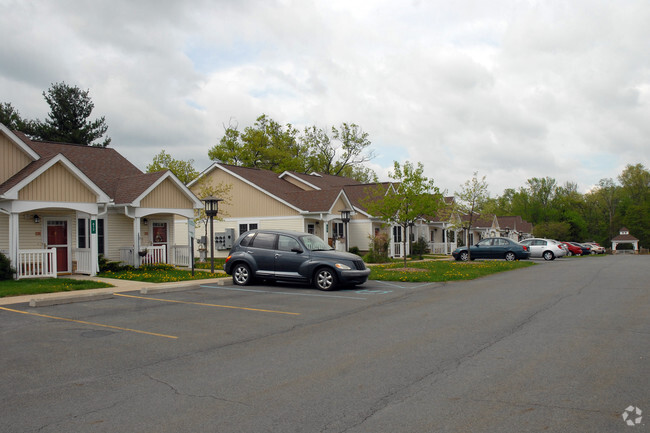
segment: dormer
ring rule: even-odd
[[[286,171],[281,174],[278,177],[292,184],[305,191],[322,190],[315,185],[291,172]],[[316,176],[320,177],[320,175],[314,173],[308,176]]]

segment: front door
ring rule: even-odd
[[[153,222],[152,225],[153,232],[152,233],[152,242],[153,246],[165,246],[165,257],[168,257],[168,247],[167,249],[168,241],[168,226],[166,222]]]
[[[68,241],[67,220],[47,220],[47,248],[56,248],[57,262],[57,273],[62,273],[69,272],[68,265]]]

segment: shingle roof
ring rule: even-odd
[[[118,204],[130,203],[167,172],[144,173],[116,151],[114,149],[53,142],[33,141],[21,132],[13,131],[17,137],[38,154],[41,158],[30,163],[0,186],[0,193],[5,192],[30,175],[54,157],[60,154],[64,156],[102,190]]]

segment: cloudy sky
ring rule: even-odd
[[[223,135],[224,125],[250,126],[263,113],[284,125],[329,127],[345,122],[358,124],[369,134],[376,157],[370,165],[384,181],[394,161],[423,162],[426,174],[441,189],[452,193],[475,172],[486,176],[493,196],[501,194],[504,188],[523,186],[528,178],[550,176],[560,183],[575,182],[583,193],[602,178],[616,178],[627,164],[650,164],[650,3],[646,0],[521,0],[388,1],[380,0],[216,0],[212,1],[122,0],[0,0],[0,102],[11,102],[24,118],[45,118],[50,110],[41,93],[58,81],[88,89],[95,106],[92,118],[105,115],[113,147],[142,169],[163,149],[179,160],[193,159],[199,171],[209,166],[207,152]]]

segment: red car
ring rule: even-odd
[[[571,255],[581,255],[584,253],[583,252],[582,248],[567,242],[562,242],[563,245],[567,247],[570,256]]]

